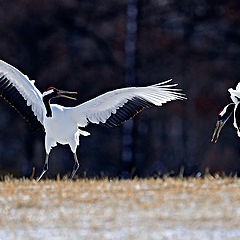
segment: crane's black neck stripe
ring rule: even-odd
[[[35,130],[42,127],[42,125],[34,114],[31,108],[31,106],[27,106],[27,102],[20,93],[13,85],[9,80],[7,77],[2,74],[0,74],[0,97],[1,97],[7,102],[24,118],[30,125],[33,130]]]
[[[135,97],[130,100],[127,101],[123,106],[116,110],[116,113],[111,115],[107,120],[105,123],[100,123],[100,125],[107,127],[114,127],[119,125],[132,118],[137,114],[143,110],[145,108],[150,107],[155,105],[152,103],[140,97]]]
[[[50,93],[49,95],[44,96],[43,99],[43,100],[47,113],[46,112],[46,117],[52,117],[52,111],[50,105],[50,101],[52,97]]]

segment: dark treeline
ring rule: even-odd
[[[240,171],[240,141],[232,124],[232,119],[225,125],[217,145],[210,143],[212,133],[215,126],[217,112],[230,101],[227,89],[235,86],[240,80],[240,5],[238,0],[219,1],[195,0],[190,1],[164,0],[139,0],[138,5],[135,76],[138,86],[153,84],[172,78],[187,95],[188,100],[169,103],[160,108],[147,109],[135,118],[134,143],[134,161],[132,165],[132,174],[142,177],[171,172],[178,173],[182,165],[186,175],[204,172],[207,167],[212,172],[236,173]],[[37,87],[42,91],[51,85],[61,89],[79,91],[78,104],[107,91],[125,86],[126,62],[125,53],[127,12],[127,0],[110,1],[44,0],[35,1],[19,0],[0,1],[0,31],[1,35],[0,48],[1,58],[19,69],[31,79],[35,79]],[[36,174],[40,173],[44,159],[44,131],[38,131],[33,133],[22,118],[1,99],[0,104],[0,168],[2,174],[11,173],[17,176],[28,175],[32,172],[32,168],[36,166]],[[89,126],[87,130],[93,134],[89,137],[80,139],[81,144],[78,153],[80,164],[79,176],[118,176],[124,168],[121,160],[122,140],[122,127],[108,129],[97,126]],[[73,164],[73,160],[69,147],[59,146],[52,151],[50,158],[48,177],[54,177],[57,173],[66,174],[70,172]],[[59,100],[54,102],[72,107],[77,102]]]

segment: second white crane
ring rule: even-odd
[[[231,100],[232,98],[232,103],[231,103],[227,105],[221,110],[219,112],[217,116],[217,121],[216,125],[212,138],[211,142],[217,143],[220,133],[223,127],[232,114],[234,114],[234,120],[233,124],[237,131],[238,136],[240,137],[240,83],[238,83],[235,90],[231,88],[229,89],[228,90],[230,94]]]

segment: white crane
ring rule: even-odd
[[[75,107],[66,107],[56,104],[50,104],[51,98],[63,97],[71,99],[76,99],[67,95],[77,94],[78,93],[64,91],[51,87],[42,93],[35,87],[33,79],[31,80],[17,69],[5,62],[0,60],[0,95],[26,119],[31,124],[34,129],[44,126],[45,134],[45,146],[46,154],[45,163],[41,174],[38,180],[38,182],[48,169],[48,160],[51,149],[57,145],[57,143],[69,145],[73,153],[75,162],[70,178],[71,180],[80,166],[77,157],[76,150],[79,144],[79,135],[88,136],[91,134],[81,129],[90,123],[99,124],[109,127],[114,127],[128,120],[147,107],[154,106],[160,106],[165,103],[174,100],[180,100],[185,99],[184,94],[180,93],[181,90],[174,88],[178,84],[168,84],[171,80],[166,81],[161,83],[145,87],[132,87],[119,89],[105,93],[93,99],[83,103]]]
[[[234,114],[234,120],[233,124],[237,131],[238,136],[240,137],[240,104],[239,106],[240,100],[240,83],[238,83],[236,87],[236,90],[232,89],[233,88],[228,89],[231,98],[233,102],[227,105],[221,110],[219,112],[217,116],[217,121],[216,125],[212,138],[211,142],[217,143],[220,133],[223,127],[232,114],[233,112]]]

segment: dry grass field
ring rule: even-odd
[[[73,182],[65,181],[43,181],[39,183],[28,180],[7,180],[0,182],[0,240],[21,239],[49,239],[53,240],[68,239],[83,239],[92,240],[119,239],[158,240],[179,239],[190,240],[199,239],[203,240],[226,239],[240,239],[240,178],[231,178],[208,177],[204,178],[191,178],[187,179],[175,178],[140,180],[123,180],[119,181],[97,180],[78,180]]]

